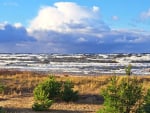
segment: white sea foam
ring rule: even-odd
[[[113,73],[121,73],[121,74],[125,73],[124,68],[126,65],[131,64],[133,68],[132,71],[135,74],[150,74],[150,54],[73,54],[69,55],[51,54],[0,54],[0,69],[18,69],[22,70],[39,71],[58,72],[73,73],[90,74]]]

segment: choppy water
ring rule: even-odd
[[[92,75],[99,74],[115,74],[113,73],[120,74],[125,74],[124,67],[130,64],[133,66],[132,73],[135,74],[142,74],[140,75],[150,74],[150,54],[72,54],[68,55],[52,54],[0,54],[0,69],[15,69],[22,70],[35,71],[39,71],[55,73],[61,73],[84,74],[88,74]]]

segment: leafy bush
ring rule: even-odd
[[[54,76],[50,76],[47,80],[41,83],[36,87],[35,88],[33,92],[34,94],[35,103],[33,104],[32,109],[36,111],[41,111],[48,110],[48,108],[52,105],[53,101],[57,99],[61,99],[67,102],[72,101],[74,101],[78,99],[78,93],[77,91],[73,91],[73,89],[74,85],[69,81],[67,81],[63,84],[62,84],[59,82],[55,80]]]
[[[36,87],[35,88],[33,94],[34,92],[34,96],[35,102],[32,107],[33,110],[37,111],[41,111],[48,110],[48,109],[52,104],[54,99],[58,97],[60,94],[61,84],[59,82],[55,81],[54,77],[50,76],[49,79],[41,83]]]
[[[35,95],[35,102],[32,107],[33,110],[38,111],[43,111],[48,110],[48,108],[52,105],[53,101],[48,99],[48,95],[46,95],[45,91],[44,91],[40,89],[39,90],[39,94],[37,95]]]
[[[118,79],[119,78],[115,76],[111,78],[110,79],[110,85],[107,86],[107,88],[102,90],[102,94],[104,98],[104,108],[99,110],[97,113],[119,113],[118,107],[120,106],[120,102],[118,101],[119,97],[119,91],[118,93],[119,86],[117,85]]]
[[[5,113],[7,112],[3,109],[4,108],[0,106],[0,113]]]
[[[53,76],[50,76],[49,79],[39,84],[34,90],[34,97],[37,98],[38,98],[38,96],[39,92],[44,91],[46,95],[47,95],[49,99],[55,99],[59,97],[60,97],[61,85],[59,82],[57,82]]]
[[[128,77],[130,76],[124,78],[119,81],[119,77],[114,76],[110,79],[110,83],[107,88],[103,90],[102,94],[104,98],[104,108],[99,110],[98,113],[128,113],[132,112],[133,109],[131,109],[135,107],[133,106],[137,106],[136,104],[138,103],[141,98],[142,100],[142,86],[139,82],[139,81],[136,77],[132,78]],[[138,108],[134,109],[134,112],[137,112],[138,110]],[[139,107],[141,106],[139,105],[138,105]]]
[[[78,92],[77,91],[73,91],[74,86],[72,82],[68,81],[67,80],[64,84],[63,88],[64,88],[62,92],[62,100],[67,101],[65,102],[74,101],[78,100]]]
[[[145,104],[143,108],[144,108],[145,113],[149,113],[150,111],[150,88],[147,92],[146,97],[145,95],[144,100]]]
[[[125,113],[129,113],[133,110],[135,112],[137,112],[138,107],[140,107],[140,105],[142,103],[139,103],[143,96],[142,87],[142,83],[141,85],[139,81],[136,77],[132,78],[129,77],[125,78],[121,81],[121,82],[119,86],[120,87],[120,91],[119,96],[120,96],[119,100],[120,99],[119,101],[121,102],[121,106],[120,107],[121,111]],[[137,108],[133,109],[131,109],[135,106],[138,106]],[[137,105],[138,103],[139,105]]]
[[[150,89],[148,89],[146,96],[145,94],[143,105],[142,104],[141,109],[140,107],[138,113],[150,113]]]
[[[4,90],[4,87],[0,82],[0,92],[1,94]]]

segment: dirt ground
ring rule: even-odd
[[[59,102],[55,102],[50,108],[49,111],[41,112],[37,112],[40,113],[50,113],[48,112],[53,113],[95,113],[101,106],[101,100],[100,102],[101,97],[97,97],[96,95],[90,95],[86,96],[81,96],[79,100],[79,101],[72,103]],[[8,97],[10,98],[3,97],[3,100],[1,97],[0,106],[3,106],[7,112],[8,113],[38,113],[32,110],[33,98],[34,97],[29,96],[20,96],[16,97]]]

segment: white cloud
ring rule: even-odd
[[[148,11],[142,12],[140,16],[142,20],[145,20],[150,19],[150,9],[146,10]]]
[[[112,18],[111,16],[112,20],[116,21],[120,19],[119,18],[118,16],[112,16]]]
[[[9,23],[6,21],[2,22],[4,23],[0,23],[0,30],[5,30],[5,26]]]
[[[98,12],[99,11],[99,7],[95,6],[93,6],[93,12]]]
[[[148,48],[149,47],[147,43],[150,39],[150,37],[149,39],[150,34],[145,34],[145,33],[133,30],[114,30],[110,29],[108,25],[102,20],[100,14],[99,7],[96,6],[90,7],[81,6],[75,3],[69,2],[58,2],[51,6],[47,6],[43,7],[39,10],[38,14],[30,23],[29,30],[30,35],[36,38],[39,44],[39,45],[43,46],[43,50],[48,51],[55,52],[76,53],[80,53],[84,52],[88,53],[95,52],[115,52],[119,51],[123,52],[124,50],[129,51],[141,51],[139,50],[135,50],[142,45],[146,45],[146,48],[144,46],[141,50]],[[113,18],[111,19],[118,21],[119,17],[115,15],[111,17]],[[131,48],[131,50],[128,50],[128,44]]]
[[[18,22],[19,23],[15,23],[14,25],[16,28],[20,28],[24,26],[22,24]]]
[[[78,4],[70,2],[58,2],[53,5],[55,6],[50,6],[42,7],[39,11],[37,16],[32,20],[31,20],[29,28],[28,28],[30,32],[35,31],[42,30],[59,32],[66,33],[78,32],[79,33],[87,33],[92,31],[93,32],[92,30],[99,29],[99,31],[102,30],[109,30],[108,26],[102,22],[102,21],[99,16],[100,15],[98,11],[100,9],[96,6],[93,6],[92,9],[83,6],[79,6]]]

